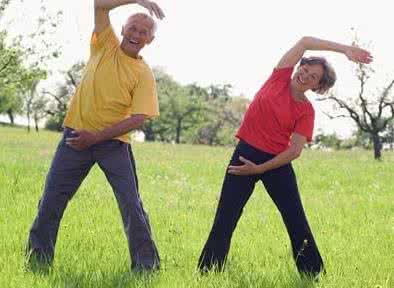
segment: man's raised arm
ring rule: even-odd
[[[128,4],[138,4],[141,6],[146,8],[152,16],[155,15],[159,19],[164,19],[164,14],[161,8],[154,2],[146,0],[94,0],[95,18],[95,22],[94,33],[100,33],[110,24],[109,11],[117,7],[122,6]]]

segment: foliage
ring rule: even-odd
[[[67,110],[69,102],[71,98],[75,92],[81,80],[83,72],[85,68],[85,62],[79,62],[72,65],[68,70],[63,72],[65,77],[63,83],[59,84],[55,92],[47,91],[43,92],[50,97],[47,112],[50,116],[46,123],[46,128],[51,130],[60,131],[62,130],[62,126]]]
[[[39,4],[40,5],[40,14],[36,20],[36,25],[32,24],[30,28],[35,30],[29,34],[17,35],[7,35],[6,30],[0,31],[0,114],[7,113],[12,124],[13,123],[15,114],[26,113],[30,121],[30,114],[34,114],[34,119],[42,118],[43,105],[45,101],[43,96],[36,93],[31,93],[32,89],[35,90],[40,80],[46,79],[47,73],[46,62],[59,56],[59,52],[60,48],[47,38],[55,31],[62,15],[61,11],[52,16],[47,10],[45,6],[45,0],[41,0]],[[5,14],[10,4],[24,1],[10,1],[2,0],[0,3],[0,21]],[[7,26],[7,23],[2,23],[2,27]],[[31,109],[37,109],[41,110],[36,112]]]
[[[143,131],[148,141],[159,141],[179,143],[196,143],[214,145],[220,145],[234,143],[234,134],[246,109],[248,101],[242,97],[238,97],[231,95],[231,85],[211,85],[208,87],[202,87],[196,84],[182,85],[178,83],[169,75],[161,69],[155,67],[154,71],[157,83],[160,108],[160,117],[144,124]]]

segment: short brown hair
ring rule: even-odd
[[[311,90],[319,94],[324,94],[332,87],[333,87],[337,79],[335,71],[329,62],[323,57],[317,57],[313,56],[311,57],[305,57],[301,59],[300,66],[302,66],[306,64],[311,65],[321,65],[323,68],[323,74],[319,82],[319,88]]]

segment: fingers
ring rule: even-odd
[[[149,12],[150,16],[153,16],[153,9],[151,3],[147,8]]]
[[[251,174],[250,168],[251,167],[246,164],[245,165],[237,166],[230,165],[228,168],[227,172],[230,174],[237,175],[247,175]]]
[[[370,53],[366,51],[366,53],[364,57],[365,61],[364,59],[365,63],[366,63],[368,64],[372,62],[373,61],[373,57]]]
[[[240,161],[246,164],[253,165],[254,165],[254,163],[247,159],[241,156],[239,158]]]
[[[151,1],[152,5],[151,3],[152,7],[152,9],[156,17],[161,20],[165,17],[164,12],[162,10],[156,3],[152,2]]]
[[[229,166],[227,171],[229,174],[238,175],[244,175],[242,174],[243,170],[241,167],[244,167],[245,165],[241,166]]]
[[[157,18],[161,20],[165,17],[164,13],[160,7],[155,2],[147,1],[146,5],[144,5],[145,7],[149,12],[151,16],[155,16]]]
[[[67,142],[66,140],[66,145],[69,146],[75,150],[81,151],[85,149],[85,147],[83,147],[83,145],[77,142],[71,142],[73,141],[69,142],[71,141]],[[73,139],[75,138],[70,138]]]
[[[74,137],[70,138],[66,138],[66,145],[67,145],[71,147],[76,150],[83,150],[83,145],[80,140],[80,137]]]
[[[353,59],[352,59],[353,61],[362,63],[367,64],[371,63],[373,61],[373,57],[369,51],[356,47],[354,47]]]
[[[371,54],[369,54],[371,53],[365,50],[361,49],[360,49],[358,57],[360,62],[365,63],[367,64],[371,62],[373,58]]]
[[[77,144],[80,140],[80,137],[70,137],[72,138],[68,137],[70,138],[66,138],[66,144],[69,145],[73,145]]]

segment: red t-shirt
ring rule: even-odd
[[[265,152],[273,154],[278,154],[286,150],[289,146],[291,134],[295,132],[306,137],[308,142],[312,140],[314,121],[314,109],[311,103],[307,100],[301,101],[297,101],[292,97],[290,88],[291,76],[293,71],[293,67],[285,67],[287,68],[275,69],[270,77],[256,95],[249,107],[245,115],[242,123],[236,135],[236,137]]]

